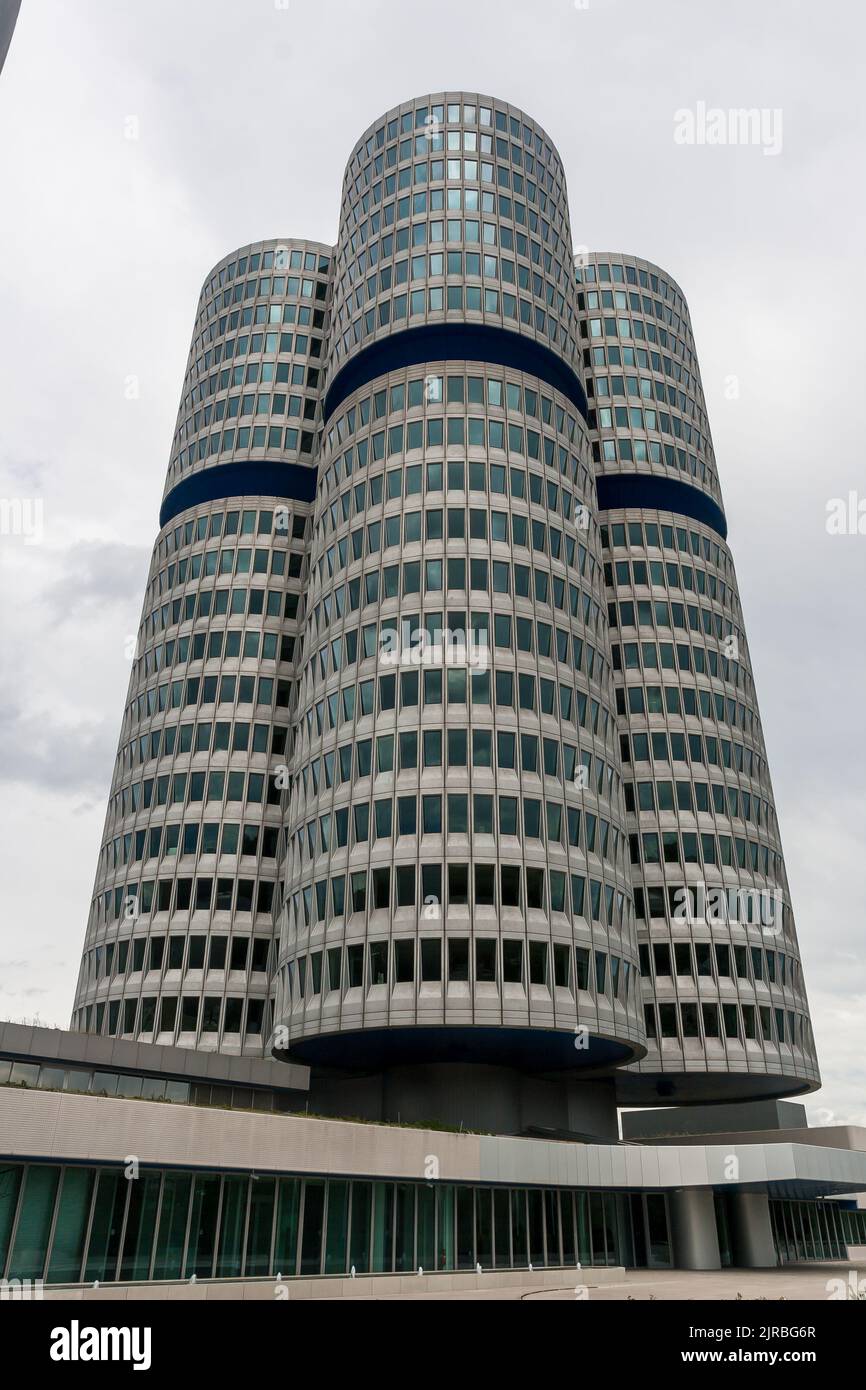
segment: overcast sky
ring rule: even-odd
[[[566,165],[575,244],[639,254],[669,270],[690,303],[749,638],[824,1083],[807,1105],[816,1120],[866,1120],[866,891],[866,740],[863,736],[866,536],[826,534],[827,500],[866,490],[860,415],[864,375],[863,19],[850,3],[789,0],[587,0],[436,0],[74,0],[24,0],[0,86],[0,498],[43,498],[44,540],[0,534],[0,845],[0,1017],[35,1017],[67,1027],[128,676],[125,640],[136,631],[197,295],[209,266],[238,245],[265,236],[335,240],[343,165],[356,137],[388,107],[428,90],[481,90],[523,107],[548,130]],[[686,145],[675,142],[675,113],[703,103],[709,108],[781,110],[781,153],[766,155],[760,145]]]

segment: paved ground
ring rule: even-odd
[[[857,1280],[866,1300],[866,1263],[848,1264],[823,1264],[818,1265],[789,1267],[773,1270],[728,1270],[711,1272],[677,1271],[627,1271],[622,1282],[587,1287],[589,1301],[663,1300],[735,1301],[739,1295],[745,1300],[827,1301],[832,1295],[845,1296]],[[575,1283],[566,1284],[560,1289],[539,1289],[523,1288],[418,1294],[420,1299],[504,1301],[551,1301],[574,1300],[577,1295]],[[404,1300],[413,1296],[405,1293],[399,1296]]]
[[[796,1302],[853,1301],[856,1296],[866,1302],[866,1259],[848,1262],[789,1266],[777,1269],[712,1271],[606,1270],[515,1271],[498,1284],[495,1276],[458,1275],[415,1279],[410,1275],[363,1278],[346,1293],[341,1286],[349,1280],[298,1280],[276,1285],[272,1280],[182,1282],[45,1288],[39,1296],[49,1300],[110,1300],[114,1301],[185,1300],[266,1300],[278,1297],[299,1301],[426,1301],[574,1301],[691,1301],[782,1300]]]

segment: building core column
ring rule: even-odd
[[[683,1189],[670,1193],[669,1200],[673,1260],[676,1268],[700,1270],[720,1269],[721,1265],[713,1189]]]
[[[775,1267],[778,1263],[770,1216],[769,1199],[766,1193],[736,1192],[730,1194],[730,1207],[732,1222],[732,1237],[734,1264],[739,1267],[752,1268]]]

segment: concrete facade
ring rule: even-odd
[[[110,1297],[137,1297],[128,1280],[160,1297],[182,1296],[171,1281],[194,1276],[218,1281],[199,1297],[264,1297],[261,1284],[238,1285],[241,1276],[287,1278],[289,1298],[482,1293],[550,1285],[549,1271],[593,1287],[620,1267],[713,1270],[726,1265],[761,1269],[789,1261],[843,1258],[866,1241],[866,1214],[835,1198],[866,1190],[866,1142],[850,1150],[811,1143],[808,1130],[797,1143],[713,1136],[714,1143],[595,1143],[568,1138],[528,1137],[335,1120],[310,1115],[304,1090],[258,1088],[260,1070],[290,1073],[289,1066],[147,1046],[99,1043],[75,1033],[5,1027],[0,1035],[0,1274],[13,1290],[33,1278],[55,1285],[108,1284]],[[398,1277],[422,1267],[435,1282],[406,1289]],[[375,1278],[370,1286],[331,1281],[356,1269]],[[178,1080],[178,1052],[190,1065]],[[480,1265],[477,1283],[466,1275]]]
[[[866,1190],[866,1153],[787,1144],[736,1146],[721,1144],[701,1148],[587,1144],[354,1123],[291,1114],[274,1116],[146,1103],[134,1100],[18,1090],[0,1087],[4,1154],[10,1158],[36,1157],[101,1163],[118,1161],[131,1152],[144,1164],[166,1164],[200,1168],[423,1179],[432,1154],[436,1158],[437,1181],[586,1188],[683,1191],[719,1188],[730,1192],[778,1188],[801,1195]]]
[[[798,1103],[783,1101],[753,1101],[738,1104],[692,1105],[686,1107],[649,1109],[638,1111],[624,1111],[620,1117],[623,1139],[639,1141],[725,1132],[729,1133],[754,1129],[768,1132],[787,1129],[806,1128],[808,1124],[805,1107]]]
[[[714,1195],[712,1189],[681,1189],[672,1193],[670,1203],[674,1262],[677,1268],[696,1270],[712,1270],[722,1268],[714,1206]]]
[[[746,1267],[773,1267],[777,1262],[776,1248],[770,1220],[769,1204],[766,1195],[759,1193],[738,1191],[731,1194],[731,1204],[733,1212],[733,1235],[739,1263]]]

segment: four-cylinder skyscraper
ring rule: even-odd
[[[616,1106],[789,1096],[816,1088],[818,1073],[760,718],[688,309],[678,285],[661,269],[629,254],[574,255],[565,174],[549,136],[523,112],[488,96],[445,92],[404,103],[368,127],[346,165],[336,247],[279,237],[234,251],[207,276],[198,307],[120,737],[72,1024],[85,1032],[309,1063],[313,1107],[328,1113],[467,1123],[496,1130],[615,1134]]]

